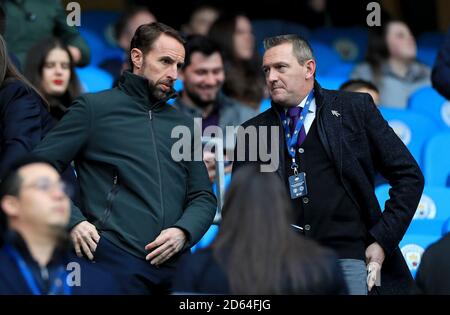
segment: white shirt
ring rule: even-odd
[[[309,112],[305,119],[304,123],[305,133],[308,134],[310,128],[315,118],[316,112],[316,105],[315,98],[313,98],[310,105]],[[304,108],[307,98],[306,96],[297,107],[299,107]]]

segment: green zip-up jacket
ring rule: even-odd
[[[177,126],[186,126],[191,131],[191,151],[194,152],[194,121],[166,103],[156,101],[149,92],[147,79],[125,71],[120,81],[118,87],[97,93],[83,95],[77,99],[63,118],[35,149],[35,153],[47,159],[60,171],[64,170],[69,163],[74,159],[81,191],[81,210],[73,205],[69,229],[85,219],[94,224],[102,236],[128,252],[144,259],[148,252],[143,248],[158,236],[162,230],[171,227],[178,227],[188,233],[189,246],[194,245],[204,234],[212,223],[216,210],[216,202],[203,160],[175,162],[171,155],[172,145],[180,139],[171,137],[172,129]]]

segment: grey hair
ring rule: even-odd
[[[290,34],[286,35],[280,35],[264,39],[263,44],[266,51],[271,48],[286,43],[291,43],[293,48],[293,52],[297,59],[299,64],[303,65],[307,61],[312,59],[315,60],[314,54],[310,45],[306,40],[294,34]]]

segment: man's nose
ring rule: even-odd
[[[178,68],[175,64],[173,67],[171,67],[167,75],[170,80],[175,81],[177,79],[178,75]]]

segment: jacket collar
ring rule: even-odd
[[[134,74],[126,69],[123,73],[119,81],[118,88],[123,91],[135,100],[140,104],[144,106],[148,110],[163,106],[169,98],[165,98],[160,100],[154,97],[149,88],[149,81],[144,77]]]

